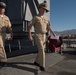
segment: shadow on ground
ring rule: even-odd
[[[63,72],[58,72],[57,75],[76,75],[76,73],[67,72],[65,71],[61,71]]]
[[[10,67],[18,69],[23,70],[34,73],[34,75],[37,75],[38,74],[38,70],[34,68],[28,66],[28,67],[22,65],[30,65],[35,66],[33,63],[23,62],[7,62],[7,65],[4,67]],[[20,63],[21,65],[19,65]]]

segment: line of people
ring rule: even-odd
[[[29,33],[28,36],[29,40],[32,40],[32,36],[31,31],[32,26],[34,26],[35,31],[34,35],[36,44],[38,49],[38,53],[35,61],[34,64],[35,65],[39,67],[41,71],[45,71],[45,51],[44,50],[45,44],[46,40],[45,42],[46,38],[46,32],[47,28],[51,33],[52,31],[53,36],[56,36],[54,32],[52,30],[50,26],[50,22],[46,16],[43,15],[48,12],[50,11],[47,9],[47,3],[42,3],[40,4],[39,5],[39,9],[38,7],[39,13],[39,14],[35,16],[34,17],[30,22],[28,28]],[[6,6],[7,5],[3,2],[0,2],[0,65],[3,66],[6,64],[7,60],[7,59],[4,47],[5,38],[6,32],[6,28],[8,28],[8,29],[11,34],[12,37],[13,35],[11,25],[9,18],[5,15],[4,14]]]

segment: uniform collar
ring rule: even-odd
[[[42,19],[44,16],[41,16]]]
[[[5,15],[0,15],[1,18],[5,17],[3,16]]]

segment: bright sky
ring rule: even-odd
[[[56,31],[61,31],[65,30],[76,29],[76,0],[50,0],[51,2],[50,10],[51,24],[53,30]]]

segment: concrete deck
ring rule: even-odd
[[[46,71],[44,72],[40,71],[38,67],[34,65],[33,64],[33,63],[35,60],[37,54],[31,54],[19,56],[11,58],[8,59],[8,65],[4,67],[0,68],[0,75],[50,75],[48,74],[47,73],[47,72],[49,68],[50,67],[63,60],[65,57],[59,54],[55,53],[46,53]]]

